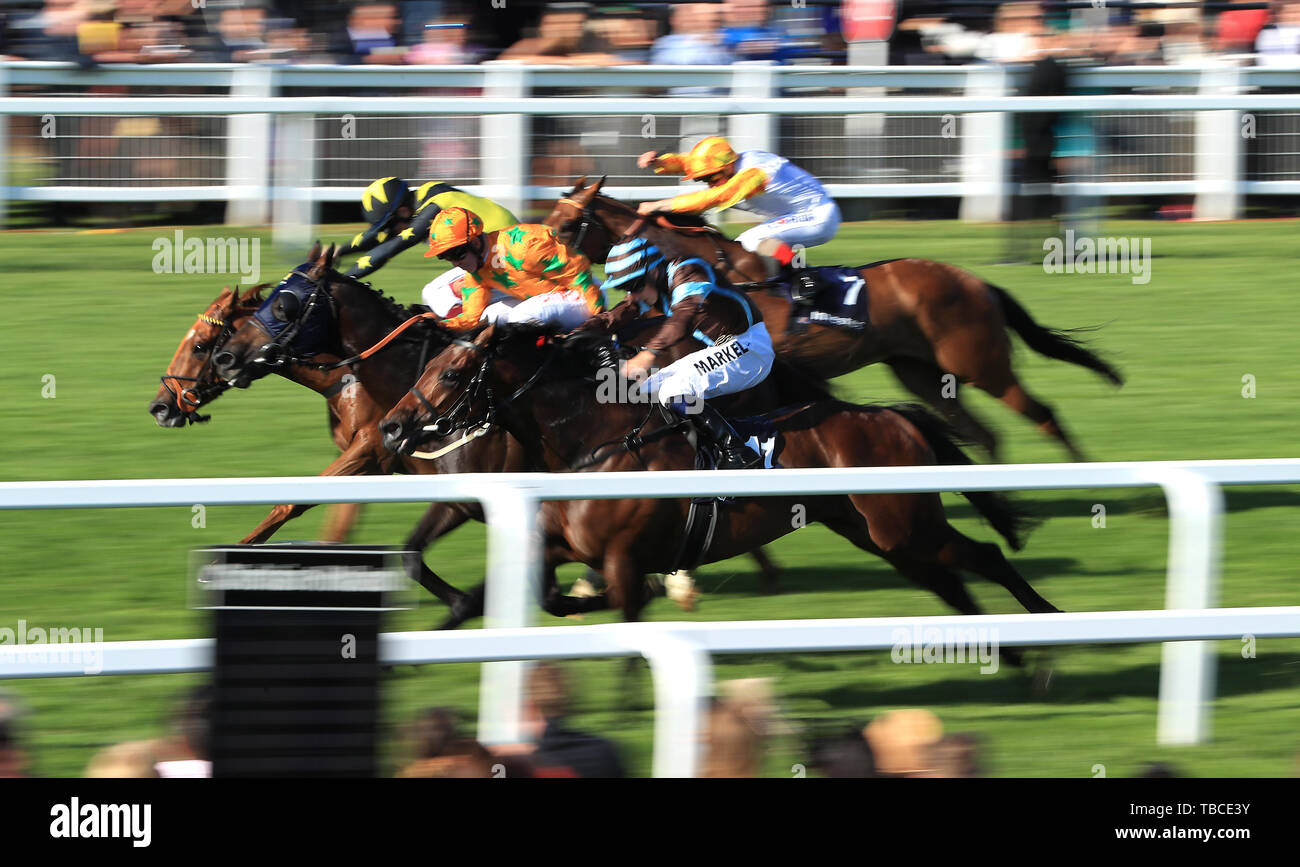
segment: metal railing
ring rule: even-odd
[[[230,224],[296,221],[304,238],[319,202],[356,201],[368,180],[391,173],[411,179],[439,178],[499,199],[513,209],[557,197],[579,174],[610,175],[609,192],[635,200],[685,188],[634,167],[642,150],[679,150],[705,134],[726,133],[741,147],[777,150],[824,179],[837,199],[960,197],[966,220],[1001,219],[1011,189],[1004,154],[1014,139],[1013,114],[1042,111],[1071,113],[1057,148],[1067,171],[1056,192],[1067,196],[1194,195],[1200,217],[1237,217],[1245,195],[1300,195],[1300,70],[1236,67],[1079,69],[1072,74],[1076,96],[1011,97],[1027,75],[1023,69],[984,65],[960,67],[783,67],[746,63],[723,67],[532,68],[499,63],[465,67],[288,67],[210,64],[106,67],[90,71],[50,62],[0,65],[0,151],[11,177],[2,184],[10,200],[103,201],[225,201]],[[100,85],[145,89],[142,96],[86,95]]]
[[[725,472],[676,471],[645,473],[503,474],[391,477],[319,477],[129,480],[0,483],[0,509],[133,507],[248,504],[442,501],[482,503],[488,524],[487,631],[451,636],[409,633],[387,635],[386,658],[396,662],[515,660],[570,656],[645,655],[654,671],[656,699],[655,774],[692,776],[697,766],[700,708],[710,686],[709,653],[876,649],[895,645],[892,629],[937,626],[997,628],[1000,645],[1165,641],[1159,694],[1158,741],[1169,744],[1199,743],[1207,737],[1215,674],[1210,639],[1242,636],[1300,636],[1300,607],[1213,610],[1218,598],[1223,503],[1221,485],[1300,484],[1300,459],[1257,460],[758,470]],[[1165,611],[692,624],[665,623],[528,629],[540,576],[539,510],[543,501],[639,497],[823,495],[861,493],[1135,487],[1159,484],[1169,501],[1170,533]],[[490,744],[518,740],[524,665],[516,661],[494,661],[483,667],[479,737]],[[196,641],[120,642],[98,648],[114,658],[112,673],[198,670],[205,667],[210,644]],[[14,665],[0,658],[0,677],[84,675],[76,666],[46,662]]]

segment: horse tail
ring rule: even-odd
[[[993,491],[960,492],[1006,541],[1013,550],[1022,550],[1027,535],[1041,522],[1026,509],[1016,503],[1005,493]],[[960,448],[961,436],[948,424],[920,405],[907,403],[888,406],[892,411],[896,412],[917,428],[935,454],[937,465],[971,465],[975,462]]]
[[[1123,385],[1123,376],[1118,370],[1086,347],[1084,343],[1072,336],[1074,332],[1093,330],[1085,328],[1062,330],[1047,328],[1037,323],[1024,308],[1005,290],[988,282],[984,283],[999,299],[1009,326],[1018,333],[1030,348],[1045,356],[1088,368],[1100,374],[1116,385]]]

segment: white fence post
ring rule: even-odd
[[[1229,220],[1238,218],[1241,208],[1240,183],[1244,164],[1240,112],[1233,110],[1196,112],[1195,117],[1195,177],[1196,183],[1195,218],[1207,220]],[[1239,68],[1234,65],[1202,70],[1199,93],[1207,95],[1239,92]]]
[[[264,225],[268,219],[268,190],[270,179],[272,122],[269,114],[241,114],[228,117],[225,168],[225,183],[228,195],[225,219],[226,225]],[[230,97],[272,97],[275,93],[274,67],[257,64],[246,64],[231,72]]]
[[[8,146],[9,142],[9,126],[7,114],[0,114],[0,228],[4,227],[7,218],[9,174],[8,170],[9,160]],[[0,100],[8,96],[8,70],[4,64],[0,62]]]
[[[658,777],[693,777],[697,775],[703,749],[700,719],[712,688],[712,669],[710,656],[706,649],[688,636],[658,624],[638,624],[628,629],[628,643],[642,654],[651,667],[655,694],[654,753],[653,776]]]
[[[488,529],[488,553],[485,622],[490,629],[530,626],[540,586],[540,570],[543,553],[539,523],[540,501],[521,488],[502,485],[485,492],[482,500]],[[480,683],[478,739],[487,744],[518,743],[522,741],[522,699],[529,663],[522,661],[484,663]]]
[[[997,222],[1003,220],[1006,176],[1005,150],[1008,124],[1006,112],[966,113],[960,118],[962,182],[963,188],[959,219],[966,222]],[[1001,97],[1006,95],[1006,69],[995,64],[968,70],[965,92],[968,97]]]
[[[730,117],[728,132],[733,145],[737,151],[756,149],[774,153],[776,137],[773,116],[769,114],[741,114]],[[731,95],[739,99],[769,98],[775,96],[774,81],[774,66],[768,61],[741,61],[732,65]]]
[[[274,132],[274,179],[272,207],[272,241],[277,250],[292,252],[304,251],[313,239],[317,207],[314,197],[315,139],[315,114],[283,114],[276,117]]]
[[[481,125],[479,164],[483,185],[495,188],[487,193],[516,215],[521,215],[527,198],[525,192],[530,176],[530,117],[523,114],[489,114],[482,116]],[[493,61],[484,64],[484,95],[496,98],[525,99],[529,93],[528,70],[520,66]]]
[[[1190,470],[1163,471],[1158,479],[1167,496],[1170,519],[1170,535],[1167,574],[1166,609],[1209,609],[1217,603],[1221,550],[1223,495],[1218,485]],[[1215,644],[1207,641],[1168,642],[1163,645],[1156,742],[1167,745],[1201,744],[1209,738],[1211,725],[1211,703],[1215,687]]]

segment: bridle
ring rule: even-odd
[[[330,305],[331,323],[334,322],[334,300],[323,284],[322,279],[311,277],[309,273],[296,269],[289,276],[296,275],[306,280],[313,288],[306,302],[302,304],[298,314],[279,335],[271,335],[264,324],[254,316],[254,323],[272,339],[260,347],[250,363],[275,368],[289,364],[310,366],[328,370],[339,365],[335,364],[323,365],[292,354],[287,349],[319,305],[323,303]]]
[[[408,391],[427,412],[431,420],[421,429],[438,437],[445,437],[460,430],[485,429],[497,423],[499,414],[536,385],[557,354],[551,351],[524,384],[499,403],[487,377],[496,356],[487,349],[463,338],[456,338],[450,343],[470,349],[483,355],[483,359],[476,372],[462,388],[445,411],[440,412],[418,388],[418,383]],[[471,410],[481,394],[485,401],[485,408],[481,418],[474,418]]]
[[[197,376],[191,377],[169,374],[164,374],[159,379],[172,397],[178,409],[189,422],[195,424],[209,421],[211,417],[198,414],[199,407],[226,390],[229,384],[214,376],[208,381],[214,365],[214,358],[235,331],[229,311],[224,319],[215,318],[205,313],[199,314],[197,321],[219,327],[220,331],[208,350],[207,357]],[[185,410],[187,403],[192,409]],[[183,383],[194,383],[188,386]]]
[[[564,197],[559,200],[559,204],[565,204],[581,209],[578,219],[578,226],[576,234],[569,246],[581,252],[583,242],[590,228],[596,226],[602,229],[606,234],[612,245],[613,233],[597,218],[594,205],[595,197],[593,196],[584,204],[570,197]]]

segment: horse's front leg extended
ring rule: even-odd
[[[408,576],[419,583],[445,604],[455,609],[465,602],[467,595],[444,581],[425,564],[422,553],[430,544],[463,524],[470,517],[464,507],[433,502],[405,544],[405,565]]]
[[[325,476],[348,476],[377,473],[382,467],[382,446],[376,438],[359,437],[320,475]],[[296,505],[279,505],[273,508],[267,517],[247,536],[242,540],[240,544],[259,544],[266,541],[286,522],[301,515],[316,504],[300,504]]]

